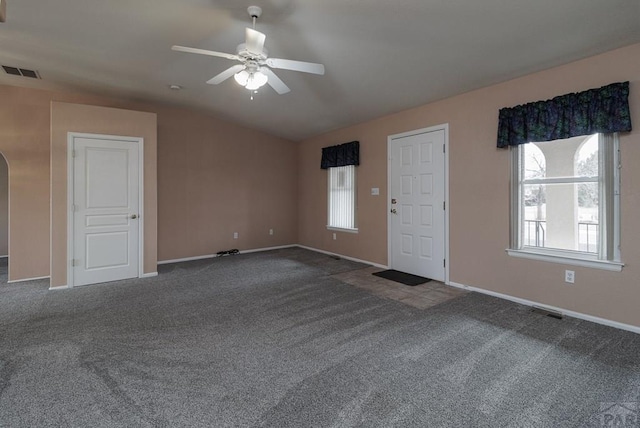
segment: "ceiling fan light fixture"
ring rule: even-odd
[[[268,77],[260,71],[257,71],[251,74],[250,74],[245,87],[250,90],[256,90],[266,84],[268,80]]]
[[[242,86],[246,86],[248,82],[249,78],[249,74],[246,70],[242,70],[234,75],[234,78],[238,84]]]
[[[256,90],[266,84],[269,78],[263,73],[259,71],[254,71],[250,72],[246,70],[242,70],[234,75],[234,78],[238,84],[244,87],[249,90]]]

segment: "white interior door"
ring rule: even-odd
[[[82,285],[138,277],[139,271],[139,150],[138,142],[115,139],[74,137],[73,142],[73,200],[72,204],[73,226],[72,285]]]
[[[427,132],[417,132],[412,135],[389,137],[390,168],[389,241],[389,262],[392,269],[441,281],[445,280],[445,153],[445,129],[439,129]]]

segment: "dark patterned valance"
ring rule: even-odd
[[[323,148],[322,151],[321,168],[325,169],[350,165],[359,165],[359,141],[353,141],[351,142]]]
[[[530,103],[510,108],[504,108],[499,111],[499,118],[497,148],[503,148],[531,142],[548,141],[598,133],[628,132],[632,130],[628,100],[629,92],[629,81],[611,84],[600,88],[556,97],[550,100]]]

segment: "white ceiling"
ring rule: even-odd
[[[7,23],[0,23],[0,64],[39,70],[42,81],[7,75],[0,69],[0,84],[50,89],[73,89],[206,109],[219,117],[296,141],[334,129],[347,126],[640,41],[640,0],[336,0],[7,0]],[[249,92],[230,79],[215,87],[204,82],[235,63],[229,60],[170,51],[173,44],[234,53],[237,45],[244,40],[244,28],[251,25],[245,8],[253,3],[264,8],[256,28],[267,35],[266,45],[271,57],[323,63],[327,69],[324,77],[276,69],[278,76],[293,90],[280,96],[266,85],[251,102]],[[169,84],[183,85],[183,91],[170,91]]]

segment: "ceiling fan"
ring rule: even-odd
[[[253,92],[267,83],[279,94],[290,92],[290,88],[270,69],[284,69],[320,75],[324,75],[325,70],[322,64],[275,58],[269,58],[267,49],[263,47],[267,36],[255,29],[256,19],[262,15],[262,9],[257,6],[250,6],[247,10],[253,21],[253,28],[246,28],[246,42],[238,45],[236,54],[231,54],[195,48],[173,45],[172,50],[177,51],[219,57],[240,62],[210,79],[206,83],[215,85],[219,84],[233,76],[237,83]]]

